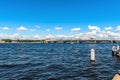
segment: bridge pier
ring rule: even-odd
[[[113,43],[113,40],[111,40],[111,43]]]
[[[115,40],[111,40],[111,43],[116,43],[116,41]]]
[[[95,43],[97,43],[96,39],[94,42]]]
[[[79,40],[77,40],[77,43],[79,43]]]

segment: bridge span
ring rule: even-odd
[[[120,42],[120,40],[45,40],[46,43],[102,43],[106,42],[111,43],[116,43]]]

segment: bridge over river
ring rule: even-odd
[[[106,42],[111,43],[116,43],[120,42],[120,40],[45,40],[42,42],[49,43],[102,43]]]
[[[105,42],[110,43],[119,43],[120,41],[120,40],[49,40],[46,39],[42,40],[15,40],[9,41],[13,43],[26,42],[39,43],[107,43]],[[0,43],[8,42],[7,41],[3,41],[1,42]]]

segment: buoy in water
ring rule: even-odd
[[[91,49],[91,62],[95,62],[95,50],[93,49]]]

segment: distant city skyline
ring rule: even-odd
[[[69,38],[76,39],[88,39],[92,38],[99,39],[119,39],[120,41],[120,10],[119,12],[120,7],[119,5],[120,1],[118,0],[0,0],[0,39],[48,39],[53,39],[51,38],[58,39],[65,39]]]

